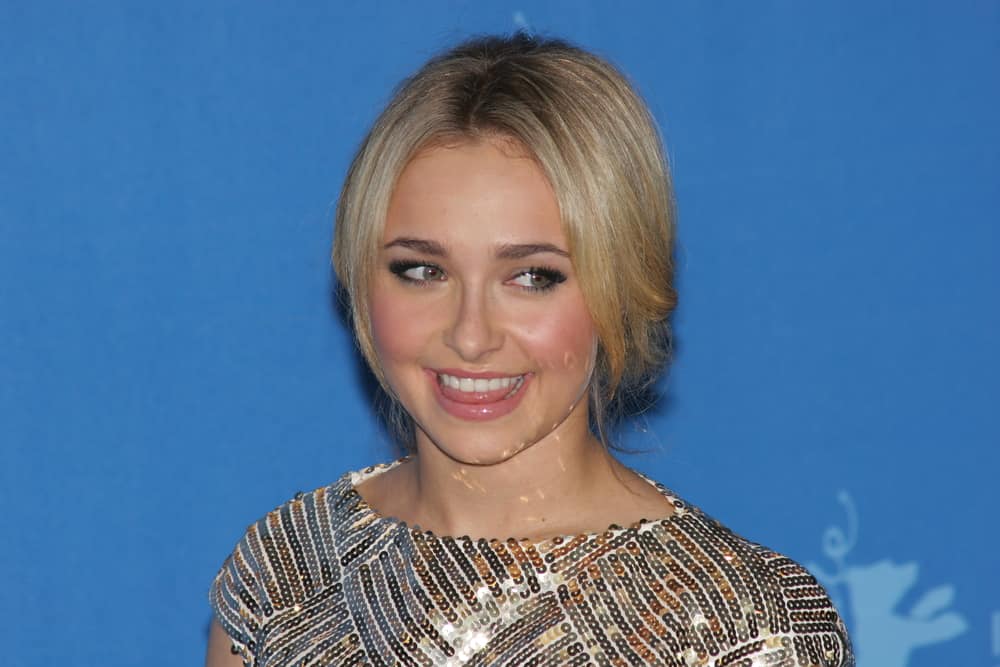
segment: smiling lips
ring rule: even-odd
[[[443,370],[430,372],[436,398],[443,409],[451,415],[461,419],[479,421],[495,419],[510,413],[517,407],[524,393],[523,388],[530,381],[532,374],[505,376],[493,374],[479,374],[474,377],[454,371]]]

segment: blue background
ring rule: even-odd
[[[822,537],[835,527],[850,533],[849,565],[917,563],[920,575],[894,612],[902,614],[932,588],[936,605],[962,617],[967,628],[958,638],[913,651],[908,667],[1000,664],[1000,617],[998,510],[998,211],[1000,4],[994,1],[801,3],[789,2],[453,2],[449,3],[77,2],[0,3],[0,573],[0,639],[4,665],[199,665],[209,618],[208,582],[248,523],[295,493],[331,482],[343,472],[394,456],[375,420],[349,337],[332,304],[328,256],[333,206],[351,154],[397,82],[430,55],[470,33],[528,28],[573,39],[620,64],[646,97],[663,129],[674,171],[680,211],[678,349],[660,407],[626,432],[625,443],[652,451],[627,460],[750,538],[833,572]],[[850,588],[831,587],[854,631]],[[859,519],[852,528],[840,492],[845,491]]]

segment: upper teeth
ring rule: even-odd
[[[441,384],[463,392],[481,392],[494,391],[508,388],[523,379],[523,376],[515,376],[489,379],[477,378],[458,377],[442,373],[438,375]]]

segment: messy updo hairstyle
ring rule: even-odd
[[[592,429],[607,444],[607,427],[636,396],[644,395],[667,361],[669,346],[668,318],[676,304],[673,274],[674,205],[669,173],[656,125],[648,109],[623,75],[608,62],[564,41],[518,34],[473,38],[437,56],[402,83],[362,143],[350,167],[337,205],[332,261],[348,305],[359,348],[404,422],[397,430],[403,446],[413,446],[413,425],[393,400],[374,348],[369,311],[369,296],[390,199],[400,173],[417,152],[427,147],[499,139],[517,143],[535,160],[549,180],[557,198],[572,263],[600,341],[589,400]]]

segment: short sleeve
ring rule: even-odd
[[[810,667],[855,667],[855,661],[846,633],[842,629],[834,631],[801,634],[797,633],[774,635],[764,638],[758,638],[744,643],[728,651],[712,665],[739,665],[749,667],[770,667],[774,665],[799,665]]]
[[[234,652],[239,654],[246,665],[253,665],[257,639],[261,625],[261,606],[263,588],[260,580],[259,571],[250,547],[252,526],[228,557],[212,582],[209,592],[209,601],[216,618],[231,640]]]
[[[850,640],[842,619],[827,592],[809,571],[791,559],[761,547],[759,552],[765,557],[758,579],[764,594],[765,606],[760,611],[757,636],[729,649],[713,665],[739,665],[747,667],[769,667],[773,665],[795,665],[803,667],[856,667]]]

